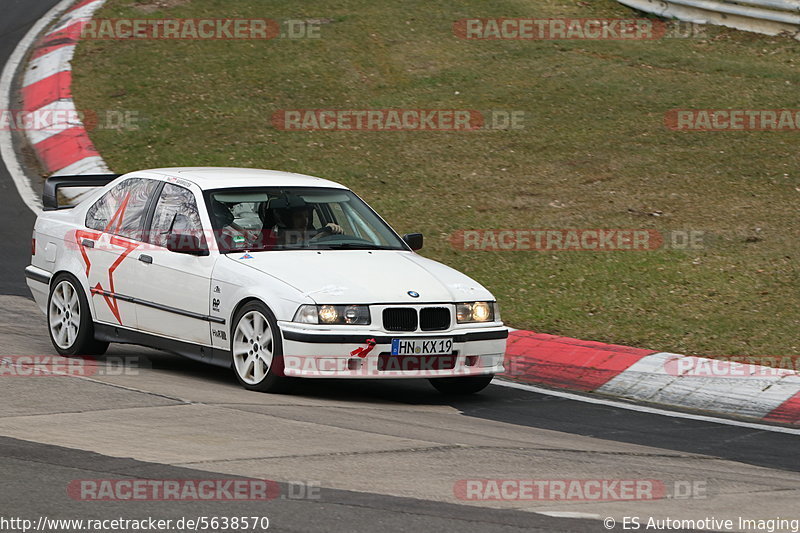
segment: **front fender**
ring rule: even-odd
[[[253,299],[259,300],[269,307],[279,322],[291,320],[300,305],[316,303],[311,298],[285,282],[226,257],[222,257],[215,265],[211,283],[211,316],[225,319],[225,325],[212,324],[212,342],[215,348],[230,350],[230,337],[232,333],[234,315],[243,302]]]

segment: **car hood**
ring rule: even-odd
[[[294,250],[229,254],[230,259],[278,279],[294,287],[306,296],[321,304],[372,303],[421,303],[490,300],[494,299],[489,291],[467,276],[451,268],[412,252],[383,250],[362,250],[302,251]],[[416,298],[409,295],[411,290],[420,296]]]

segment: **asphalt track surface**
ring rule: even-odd
[[[4,165],[0,165],[0,231],[3,243],[7,243],[0,252],[0,294],[27,295],[24,276],[20,268],[24,268],[30,261],[30,246],[24,246],[25,241],[29,242],[35,218],[32,212],[22,201]],[[0,22],[0,65],[4,65],[11,53],[30,27],[57,2],[50,0],[2,0]],[[11,106],[19,107],[15,101]]]
[[[606,531],[601,518],[614,517],[619,522],[626,516],[692,519],[709,517],[800,518],[796,503],[800,498],[800,466],[795,435],[645,413],[494,386],[473,397],[456,400],[441,397],[424,382],[313,381],[300,384],[293,395],[266,395],[243,391],[228,372],[143,348],[113,346],[91,377],[0,378],[0,518],[173,518],[205,516],[269,516],[271,529],[286,531]],[[22,271],[29,259],[29,242],[34,216],[19,198],[5,167],[0,168],[0,224],[4,245],[0,258],[0,357],[53,354],[43,319],[29,298]],[[670,489],[691,482],[702,488],[691,498],[600,502],[556,501],[464,502],[453,496],[453,485],[463,479],[656,479]],[[280,481],[283,497],[267,502],[93,502],[73,500],[64,488],[75,479],[221,479],[237,476]],[[53,0],[3,0],[0,22],[0,65],[32,24],[57,2]],[[318,498],[287,499],[288,481],[321,485]]]

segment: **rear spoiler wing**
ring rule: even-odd
[[[42,202],[44,211],[67,209],[74,207],[74,205],[63,205],[59,206],[58,199],[58,193],[60,188],[80,187],[84,188],[95,187],[103,187],[122,175],[120,174],[98,174],[93,175],[55,176],[46,179],[43,192]]]

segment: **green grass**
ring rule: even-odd
[[[153,1],[110,0],[98,17],[225,17],[290,19],[325,18],[320,39],[249,41],[83,41],[77,51],[73,91],[79,108],[137,111],[142,118],[139,131],[93,130],[91,138],[115,171],[182,165],[250,166],[307,173],[343,182],[367,200],[400,232],[422,231],[426,236],[425,255],[464,271],[488,287],[500,300],[505,321],[516,328],[689,354],[782,355],[800,353],[798,302],[800,243],[799,132],[673,132],[663,126],[664,111],[675,108],[800,108],[800,42],[709,27],[707,38],[640,41],[463,41],[452,36],[452,22],[465,17],[637,17],[633,12],[610,0],[589,2],[483,0],[376,3],[367,1],[167,0],[167,8],[152,10]],[[712,236],[706,249],[696,251],[610,252],[465,252],[452,249],[447,236],[464,228],[637,228],[704,231]],[[518,109],[526,113],[525,129],[472,132],[286,132],[273,129],[269,119],[276,110],[306,108],[404,108]]]

